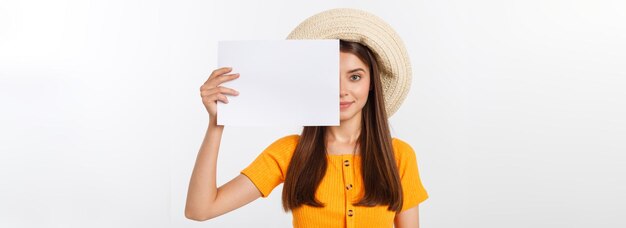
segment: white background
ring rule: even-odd
[[[183,212],[188,182],[209,118],[200,100],[199,88],[215,67],[217,41],[232,39],[283,39],[300,21],[320,11],[337,7],[351,7],[371,11],[389,22],[404,39],[414,66],[413,86],[403,106],[391,119],[392,135],[407,141],[415,149],[423,183],[431,197],[420,206],[421,227],[625,227],[624,213],[626,184],[626,89],[626,3],[622,1],[531,0],[525,1],[502,0],[372,1],[130,1],[49,1],[3,0],[0,9],[0,227],[290,227],[292,215],[283,213],[280,204],[281,185],[266,199],[260,199],[226,215],[202,223],[186,220]],[[218,164],[218,185],[233,178],[275,139],[301,129],[232,127],[225,129]]]

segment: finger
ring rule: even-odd
[[[220,89],[221,90],[219,87],[212,87],[204,86],[204,89],[201,90],[201,96],[206,97],[211,96],[215,94],[220,93]]]
[[[217,100],[223,101],[222,102],[227,104],[228,103],[229,103],[228,99],[225,95],[218,93],[216,94]]]
[[[209,78],[203,85],[207,85],[209,87],[215,87],[224,82],[227,81],[235,79],[239,77],[239,73],[236,73],[232,74],[225,74]]]
[[[207,86],[203,86],[200,92],[201,97],[206,98],[212,99],[210,98],[215,99],[215,94],[219,93],[219,89],[216,87],[210,88]]]
[[[239,91],[229,88],[221,86],[218,86],[220,87],[216,87],[218,88],[220,93],[234,95],[239,95]]]
[[[240,74],[238,73],[233,73],[235,74],[231,74],[223,75],[217,78],[218,82],[218,85],[224,82],[229,81],[236,79],[240,77]]]
[[[225,103],[228,103],[228,100],[226,96],[220,93],[218,88],[214,88],[209,90],[201,92],[201,96],[203,100],[206,100],[210,102],[214,102],[218,100],[219,100]]]
[[[232,71],[232,67],[222,67],[220,68],[219,68],[215,70],[210,74],[212,75],[221,75],[229,72]]]
[[[207,80],[208,81],[212,78],[232,71],[232,67],[221,67],[223,68],[219,68],[213,71],[212,72]],[[206,82],[205,83],[206,85]]]
[[[203,99],[205,98],[210,99],[213,94],[213,93],[206,91],[204,91],[200,93],[200,95]]]
[[[221,84],[227,81],[233,80],[237,78],[239,78],[239,73],[235,73],[233,74],[228,74],[222,75],[208,79],[203,85],[204,86],[208,88],[212,88],[216,87]]]

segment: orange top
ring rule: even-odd
[[[357,202],[364,194],[361,176],[360,155],[344,154],[346,155],[327,155],[328,161],[328,167],[326,173],[319,186],[315,195],[320,202],[324,203],[325,207],[318,208],[307,205],[292,210],[293,220],[293,226],[306,228],[313,227],[343,228],[362,227],[393,227],[395,212],[387,210],[388,205],[380,205],[373,207],[353,206],[351,202]],[[263,198],[267,197],[276,186],[284,182],[288,166],[299,139],[299,135],[295,134],[283,137],[275,141],[269,146],[247,167],[240,172],[245,175],[254,183],[261,193]],[[421,183],[419,175],[415,153],[409,144],[397,138],[392,138],[392,145],[401,181],[403,192],[403,204],[402,211],[413,207],[427,199],[428,195]]]

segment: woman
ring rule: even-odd
[[[306,126],[300,135],[291,135],[280,138],[268,147],[237,177],[217,189],[215,181],[217,156],[224,126],[217,125],[216,101],[228,102],[226,95],[238,96],[238,92],[230,88],[218,87],[221,83],[238,78],[239,74],[229,74],[230,68],[216,69],[201,88],[203,102],[210,116],[210,124],[196,161],[190,183],[185,214],[187,218],[200,221],[213,218],[238,208],[260,197],[267,197],[278,184],[284,183],[282,196],[283,208],[287,211],[292,211],[294,227],[395,227],[419,227],[418,204],[428,198],[420,180],[414,151],[407,143],[390,135],[387,118],[397,110],[408,90],[408,82],[399,79],[410,80],[410,69],[404,48],[394,32],[378,18],[366,12],[352,9],[334,9],[317,14],[301,23],[290,35],[289,39],[314,39],[335,38],[340,40],[340,126]],[[384,29],[380,31],[371,30],[371,26]],[[392,46],[379,45],[392,42]],[[378,38],[386,35],[391,38]]]

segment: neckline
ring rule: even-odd
[[[337,157],[342,156],[356,156],[354,157],[358,156],[362,156],[359,154],[327,154],[327,156],[333,156]]]
[[[345,156],[354,157],[360,157],[360,154],[356,154],[356,151],[359,146],[357,143],[354,148],[354,149],[353,153],[349,154],[330,154],[326,153],[327,156],[336,157],[347,157]]]

